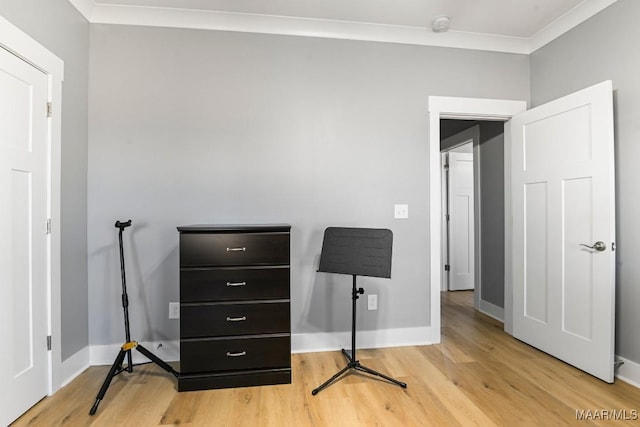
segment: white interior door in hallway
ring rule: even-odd
[[[48,239],[46,231],[47,216],[48,156],[48,121],[47,116],[48,76],[0,47],[0,237],[0,280],[5,304],[0,312],[0,339],[4,344],[0,356],[0,394],[1,398],[0,425],[7,425],[47,394],[49,385],[47,338],[48,324]]]
[[[451,151],[448,155],[448,211],[449,273],[448,290],[474,290],[474,231],[473,154]]]
[[[511,120],[512,231],[513,329],[514,336],[607,382],[614,382],[615,274],[615,210],[612,82],[607,81],[516,115]]]

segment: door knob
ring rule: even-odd
[[[601,241],[598,241],[593,244],[594,245],[580,244],[580,246],[581,246],[598,251],[603,251],[606,249],[606,245],[605,243]]]

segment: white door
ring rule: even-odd
[[[2,289],[3,307],[0,311],[0,340],[3,344],[0,353],[0,425],[7,425],[47,394],[48,388],[48,363],[46,339],[48,326],[47,301],[47,265],[48,255],[46,229],[47,201],[47,160],[48,156],[47,119],[48,80],[46,75],[0,47],[0,285]]]
[[[465,290],[474,289],[474,208],[473,185],[473,153],[450,152],[448,161],[449,167],[449,198],[448,202],[449,212],[449,220],[448,224],[449,230],[449,290]]]
[[[615,257],[614,177],[612,83],[607,81],[514,116],[511,122],[512,160],[513,267],[513,330],[514,336],[607,382],[613,382],[614,355]]]

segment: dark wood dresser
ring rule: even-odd
[[[291,383],[290,270],[290,224],[269,225],[194,225],[177,227],[180,234],[180,375],[178,382],[178,391]]]

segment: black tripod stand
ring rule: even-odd
[[[312,391],[312,395],[315,395],[342,376],[346,372],[351,369],[363,372],[380,377],[403,388],[407,387],[406,383],[399,381],[360,364],[356,357],[356,302],[359,297],[359,295],[364,293],[364,288],[356,288],[356,276],[354,273],[353,277],[352,292],[352,336],[351,345],[352,343],[351,354],[345,349],[341,350],[348,361],[347,365],[341,370],[321,385]]]
[[[131,352],[134,348],[166,371],[177,377],[180,374],[169,365],[153,354],[137,342],[130,339],[130,333],[128,309],[128,297],[126,287],[125,266],[124,261],[123,240],[122,236],[123,230],[131,225],[131,220],[124,222],[117,221],[114,226],[119,229],[119,243],[122,286],[122,304],[124,312],[124,318],[126,342],[122,346],[97,395],[95,402],[91,408],[89,414],[94,416],[100,402],[103,398],[114,376],[119,374],[124,371],[133,372],[132,356]],[[122,366],[125,355],[127,356],[127,363],[126,368]]]

